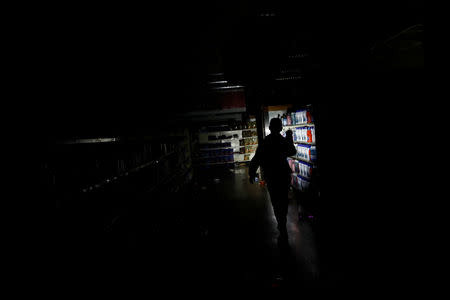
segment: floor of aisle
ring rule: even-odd
[[[291,193],[288,216],[289,248],[279,247],[277,242],[278,234],[277,225],[266,187],[249,183],[247,166],[236,167],[211,170],[202,186],[201,205],[205,211],[199,215],[204,217],[204,240],[205,244],[203,262],[206,266],[205,273],[215,278],[213,284],[218,285],[228,284],[231,280],[236,286],[245,287],[267,287],[271,288],[288,285],[292,287],[312,287],[319,276],[319,262],[311,223],[299,221],[299,209]]]
[[[119,194],[114,196],[129,201],[134,197],[136,205],[128,207],[124,216],[116,221],[112,229],[96,233],[88,226],[84,231],[76,227],[63,233],[66,242],[61,247],[56,274],[58,283],[72,285],[78,289],[91,287],[111,292],[117,289],[133,287],[150,291],[157,289],[171,292],[210,290],[254,290],[316,287],[320,275],[319,258],[317,253],[314,226],[310,221],[299,221],[297,202],[290,198],[288,218],[289,248],[279,247],[277,243],[278,234],[277,225],[266,188],[257,184],[250,184],[248,180],[248,165],[226,168],[214,168],[196,173],[200,176],[195,193],[185,192],[164,194],[158,198],[153,194]],[[106,201],[111,196],[103,195]],[[99,218],[94,213],[94,220]]]

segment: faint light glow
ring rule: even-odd
[[[239,85],[234,85],[230,86],[216,87],[215,87],[211,89],[215,90],[229,89],[242,88],[245,86]]]
[[[302,79],[304,77],[300,76],[293,76],[291,77],[286,77],[276,78],[275,80],[279,81],[292,80]]]
[[[303,53],[301,54],[290,55],[289,58],[301,58],[306,57],[309,55],[305,53]]]
[[[214,81],[208,83],[210,84],[218,84],[229,83],[225,80],[221,80],[223,81]]]
[[[68,140],[61,142],[64,144],[81,144],[98,143],[102,143],[115,142],[121,140],[118,138],[94,138],[90,139],[88,138],[86,139],[78,139]]]
[[[274,13],[260,13],[259,16],[262,17],[273,17],[277,15]]]

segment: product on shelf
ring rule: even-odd
[[[254,145],[248,145],[250,146],[246,146],[245,149],[245,153],[252,153],[256,151],[256,146]]]
[[[294,113],[292,113],[290,114],[292,121],[292,125],[308,124],[313,123],[313,119],[310,110],[305,109],[303,110],[299,110]]]
[[[295,172],[295,163],[296,161],[294,159],[290,158],[288,158],[288,162],[289,166],[291,169],[294,174]]]
[[[296,114],[295,112],[291,112],[290,115],[291,115],[291,119],[292,125],[298,124],[297,117],[296,119]]]
[[[317,160],[317,153],[316,146],[311,146],[310,149],[310,159],[313,163],[314,162]]]
[[[310,143],[312,143],[312,140],[311,127],[306,127],[307,142]]]
[[[257,136],[257,131],[255,130],[243,130],[242,133],[242,137],[245,138],[249,137],[253,137]]]
[[[316,147],[313,145],[311,145],[297,144],[297,157],[303,160],[308,161],[314,162],[316,159]]]
[[[230,121],[228,125],[218,126],[206,126],[199,131],[199,140],[205,141],[201,144],[199,144],[199,150],[196,156],[199,157],[202,164],[214,164],[219,163],[234,162],[234,154],[243,154],[239,159],[241,161],[243,156],[248,161],[256,149],[258,143],[256,127],[256,118],[249,117],[248,121],[243,122],[239,121]]]
[[[299,174],[304,177],[310,179],[312,175],[312,168],[309,164],[301,162],[299,162],[299,166],[300,170]]]
[[[291,129],[293,133],[293,141],[295,142],[310,143],[315,143],[315,133],[314,126],[303,126],[301,127],[297,127],[293,129]],[[285,131],[283,128],[282,135],[285,136]]]
[[[292,174],[291,179],[291,183],[294,188],[301,191],[305,191],[309,188],[310,184],[311,183],[300,175]]]
[[[292,121],[291,114],[287,114],[286,117],[286,123],[288,126],[293,124]]]

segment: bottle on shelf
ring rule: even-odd
[[[292,125],[292,122],[291,115],[289,112],[286,117],[286,125],[288,125],[288,126]]]

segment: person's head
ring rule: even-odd
[[[269,130],[270,128],[271,133],[280,133],[282,129],[282,122],[280,118],[272,118],[270,121],[269,126]]]

